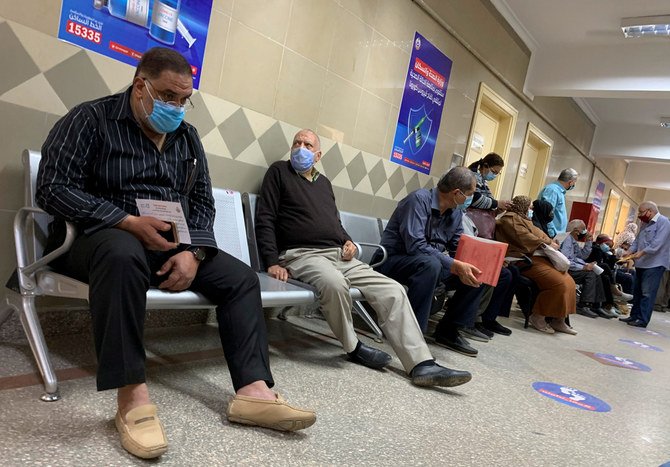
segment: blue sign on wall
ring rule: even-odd
[[[635,347],[641,348],[642,349],[655,351],[660,352],[664,352],[661,348],[646,344],[638,341],[626,339],[619,339],[619,341]]]
[[[570,387],[548,382],[535,382],[532,386],[536,391],[544,396],[566,405],[593,412],[608,412],[612,409],[608,404],[592,395]]]
[[[145,51],[156,46],[169,47],[181,53],[189,62],[193,70],[194,88],[198,89],[201,74],[208,29],[213,0],[63,0],[60,21],[58,38],[128,64],[135,66]]]
[[[405,83],[391,155],[391,161],[427,174],[430,173],[445,98],[452,65],[451,60],[416,31],[414,38],[412,51]]]
[[[650,372],[651,368],[643,364],[623,357],[619,357],[614,355],[601,353],[593,353],[594,358],[608,364],[624,368],[648,372]]]

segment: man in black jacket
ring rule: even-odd
[[[391,362],[391,355],[368,346],[359,341],[353,327],[351,311],[352,303],[349,287],[359,288],[379,318],[381,327],[414,384],[421,386],[457,386],[471,380],[470,373],[442,367],[435,362],[426,344],[403,287],[393,280],[375,271],[368,265],[355,259],[356,247],[340,222],[331,182],[313,166],[321,157],[319,137],[312,130],[300,130],[293,139],[290,161],[280,161],[273,163],[264,177],[256,215],[256,234],[261,257],[271,276],[286,281],[289,276],[312,285],[317,289],[322,311],[331,328],[352,361],[379,370]]]

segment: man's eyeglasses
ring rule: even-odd
[[[191,110],[195,107],[189,97],[183,98],[182,103],[172,100],[166,100],[161,96],[161,92],[156,89],[150,81],[146,78],[143,79],[152,86],[156,94],[158,99],[168,105],[176,108],[183,107],[185,112]]]

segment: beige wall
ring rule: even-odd
[[[513,91],[522,89],[529,53],[509,31],[486,0],[432,0],[428,2],[477,52],[512,84],[510,90],[467,49],[410,0],[214,0],[200,93],[193,97],[196,107],[186,118],[197,126],[206,148],[215,185],[246,191],[257,191],[268,164],[287,156],[290,138],[299,127],[311,127],[322,135],[324,156],[320,168],[332,180],[340,209],[388,218],[398,200],[419,187],[431,187],[448,166],[453,152],[464,154],[480,81],[485,82],[520,112],[504,177],[502,198],[511,196],[527,123],[532,122],[556,142],[547,180],[553,179],[563,167],[574,166],[583,176],[571,199],[587,199],[594,167],[583,155],[589,151],[594,127],[569,99],[537,99],[531,107]],[[4,143],[0,152],[0,183],[4,187],[0,205],[0,233],[8,239],[13,215],[22,202],[20,151],[24,148],[39,148],[52,124],[76,103],[123,89],[131,81],[132,67],[55,40],[60,1],[25,0],[0,3],[0,61],[8,65],[0,76],[0,137]],[[413,34],[418,30],[454,61],[431,176],[404,169],[388,161]],[[14,263],[11,245],[0,246],[0,277],[6,277]],[[533,106],[549,117],[553,126],[538,115]],[[611,176],[613,183],[621,184],[621,176]]]

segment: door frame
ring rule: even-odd
[[[552,139],[543,132],[535,125],[532,122],[528,122],[523,144],[521,149],[521,153],[517,170],[517,175],[514,182],[512,193],[515,192],[520,175],[519,174],[521,167],[521,162],[523,159],[523,153],[530,138],[532,137],[539,140],[543,145],[541,150],[543,154],[543,161],[541,169],[541,176],[539,180],[539,186],[535,192],[538,193],[544,185],[546,177],[549,167],[549,163],[553,149],[554,143]],[[535,196],[532,191],[533,189],[533,182],[531,182],[531,191],[528,195],[532,200]],[[538,166],[536,163],[533,177],[535,180],[535,174],[537,174]]]
[[[514,133],[518,116],[518,111],[484,82],[480,82],[479,88],[472,119],[466,147],[465,158],[465,167],[473,162],[472,142],[477,124],[479,114],[483,107],[487,107],[493,109],[500,118],[500,123],[494,146],[494,152],[500,155],[505,162],[502,172],[498,177],[501,182],[497,183],[493,194],[495,198],[499,197],[503,186],[505,168],[508,166],[507,162],[512,143]]]

